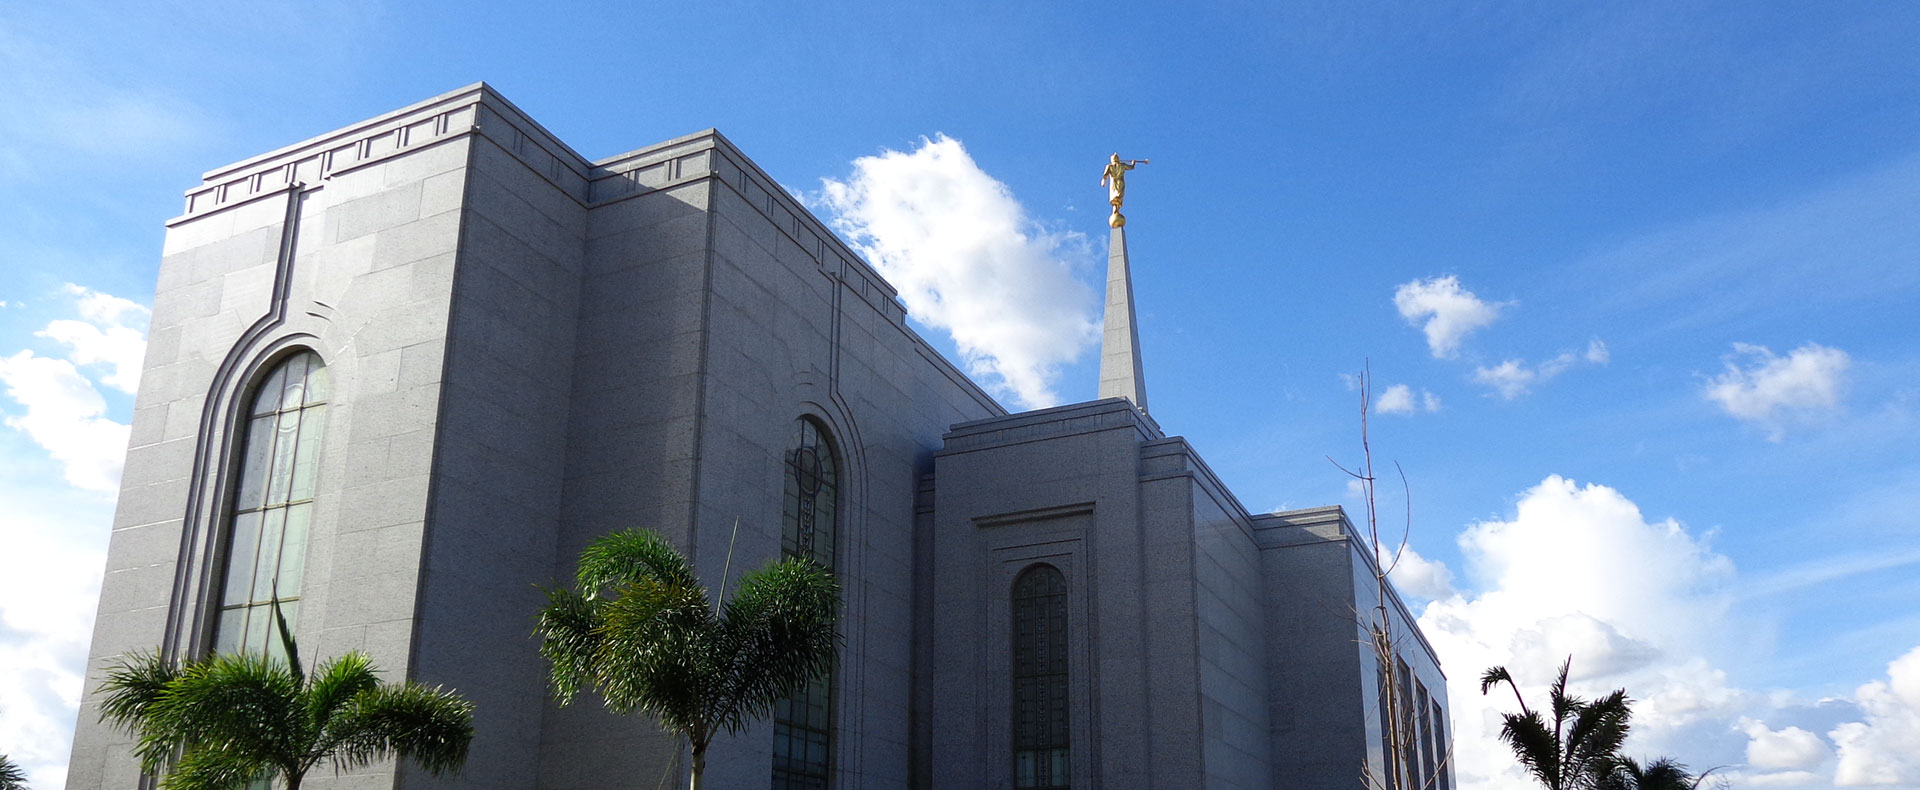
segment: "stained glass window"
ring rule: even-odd
[[[784,497],[783,556],[811,559],[830,571],[835,571],[838,484],[836,456],[832,443],[815,422],[804,418],[797,420],[784,464]],[[830,675],[817,679],[792,696],[775,704],[772,787],[776,790],[826,789],[831,769],[832,679]]]
[[[1066,584],[1063,574],[1051,565],[1037,565],[1023,572],[1015,583],[1012,602],[1014,707],[1013,714],[1014,784],[1016,788],[1061,789],[1070,787],[1070,745],[1068,699],[1068,636]]]
[[[329,375],[318,355],[304,351],[281,362],[256,388],[249,408],[237,466],[238,477],[227,538],[218,617],[212,641],[215,652],[282,652],[273,624],[272,603],[276,601],[290,628],[297,620],[313,504],[317,455],[323,436]]]

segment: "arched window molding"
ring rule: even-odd
[[[827,431],[815,420],[803,417],[797,420],[782,465],[784,479],[782,556],[810,559],[836,575],[842,493],[840,455]],[[775,706],[772,783],[773,790],[824,789],[830,784],[832,765],[833,678],[831,672]]]
[[[318,454],[325,428],[325,406],[331,393],[325,363],[312,351],[299,351],[279,361],[252,390],[235,446],[235,482],[225,514],[222,547],[223,569],[217,594],[218,608],[209,647],[216,652],[281,652],[272,627],[272,604],[277,602],[290,627],[297,622],[312,517]]]
[[[1042,790],[1063,790],[1071,785],[1070,748],[1070,711],[1068,693],[1069,649],[1066,581],[1063,573],[1051,565],[1037,564],[1022,572],[1015,580],[1012,595],[1012,674],[1013,696],[1012,727],[1014,787]]]

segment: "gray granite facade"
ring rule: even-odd
[[[369,652],[388,675],[450,686],[478,703],[476,744],[463,774],[444,780],[391,764],[309,778],[315,788],[463,787],[556,790],[653,785],[676,747],[644,717],[613,717],[588,700],[562,710],[545,698],[545,667],[530,635],[542,585],[569,576],[576,553],[595,536],[636,525],[662,531],[691,555],[704,579],[719,578],[734,522],[741,524],[734,564],[752,567],[780,555],[783,461],[795,418],[814,419],[840,448],[839,570],[845,590],[844,651],[834,676],[833,787],[1011,787],[1008,591],[1015,575],[1037,561],[1057,566],[1069,581],[1072,768],[1075,787],[1348,787],[1379,750],[1372,673],[1351,612],[1372,605],[1371,567],[1338,509],[1250,516],[1187,445],[1120,398],[1010,415],[909,328],[893,288],[727,140],[710,130],[595,162],[581,157],[488,87],[479,84],[207,174],[169,227],[90,662],[89,684],[120,654],[155,647],[179,657],[208,649],[245,400],[268,370],[293,350],[316,351],[333,376],[297,634],[307,653]],[[88,690],[67,784],[74,790],[142,787],[126,736],[97,725]],[[716,743],[709,755],[710,787],[767,786],[773,727],[763,724]],[[1438,664],[1422,641],[1407,658],[1444,707]]]

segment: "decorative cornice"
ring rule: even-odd
[[[943,454],[1115,429],[1133,429],[1142,443],[1164,438],[1157,425],[1124,398],[1110,398],[955,424],[944,436]]]

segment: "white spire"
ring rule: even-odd
[[[1113,224],[1110,235],[1110,249],[1098,398],[1125,397],[1144,413],[1147,407],[1124,226],[1123,220]]]

